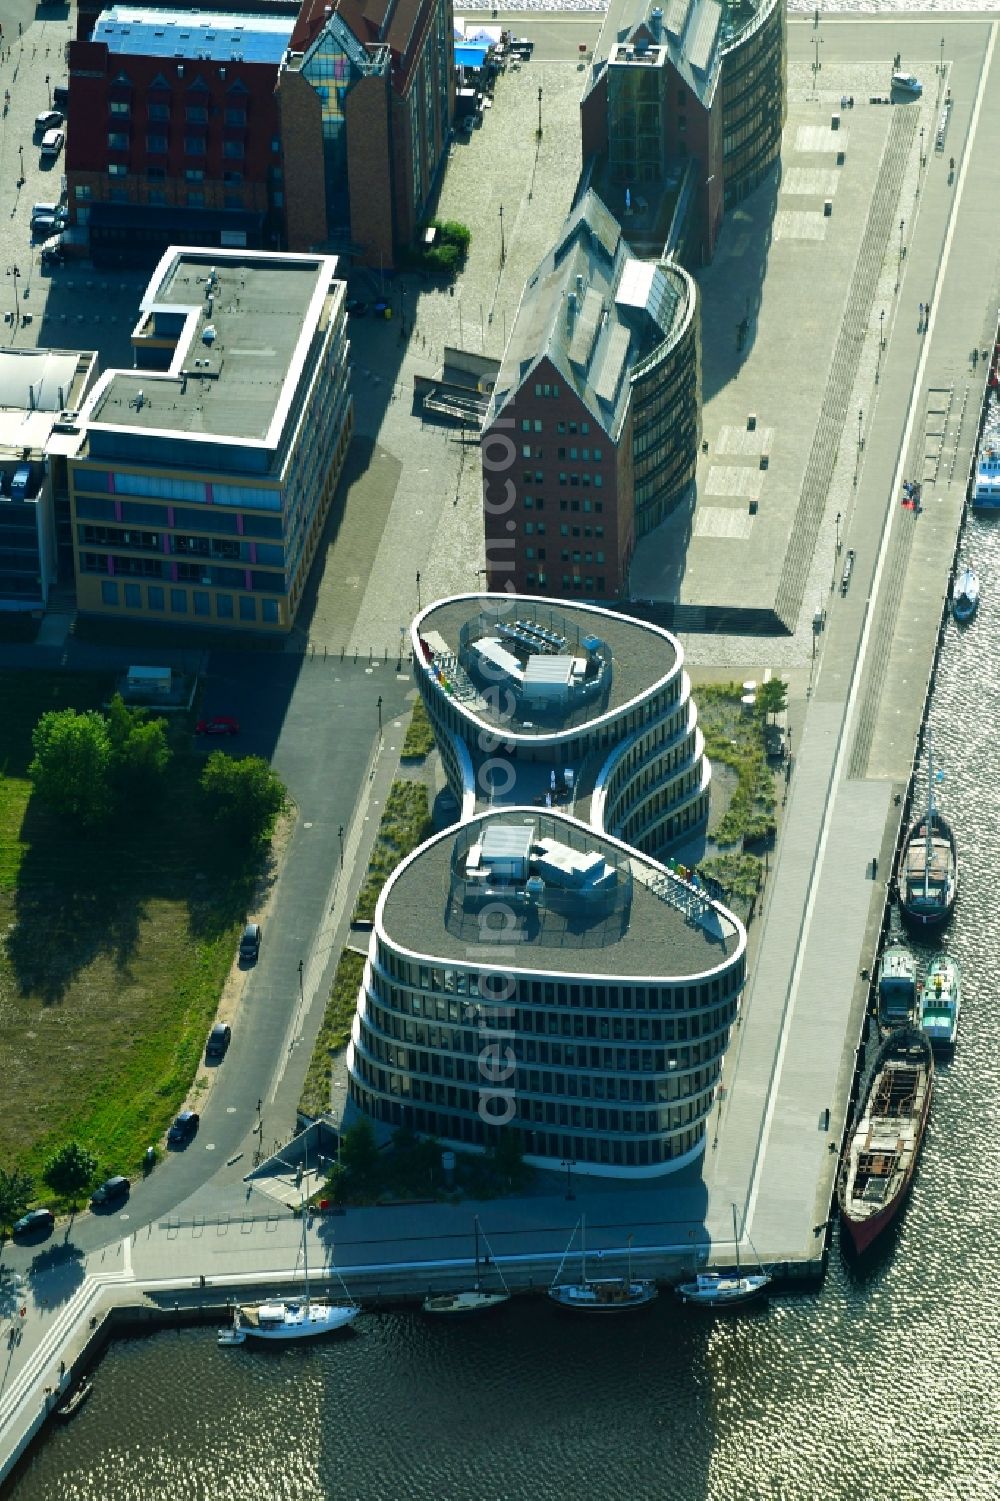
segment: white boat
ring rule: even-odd
[[[960,623],[966,623],[972,620],[978,608],[980,597],[980,586],[978,577],[973,568],[966,566],[955,580],[952,602],[952,609],[955,620]]]
[[[631,1234],[628,1238],[628,1258],[625,1278],[601,1279],[589,1279],[587,1274],[586,1230],[585,1215],[574,1229],[548,1292],[549,1297],[561,1308],[589,1312],[620,1312],[647,1305],[657,1297],[658,1290],[654,1281],[646,1279],[633,1279],[631,1267]],[[581,1280],[577,1283],[559,1284],[559,1277],[579,1228],[581,1235]]]
[[[928,967],[921,997],[920,1012],[920,1028],[933,1046],[942,1049],[951,1049],[955,1043],[961,1005],[961,970],[958,960],[941,952],[933,959]]]
[[[765,1297],[772,1280],[771,1275],[765,1272],[758,1261],[759,1270],[755,1273],[743,1273],[740,1264],[736,1204],[732,1205],[736,1272],[698,1273],[694,1279],[677,1285],[676,1292],[681,1301],[720,1312],[744,1307]]]
[[[313,1300],[310,1295],[306,1229],[307,1213],[304,1195],[301,1206],[303,1277],[303,1297],[301,1301],[276,1300],[235,1309],[232,1330],[219,1330],[218,1344],[225,1346],[241,1344],[247,1339],[269,1341],[291,1341],[316,1337],[339,1330],[353,1323],[362,1310],[352,1299],[339,1305]],[[334,1271],[346,1295],[347,1290],[335,1266]]]
[[[423,1311],[433,1314],[463,1314],[483,1311],[508,1301],[511,1295],[501,1271],[493,1259],[491,1248],[483,1232],[487,1248],[487,1256],[482,1264],[494,1264],[503,1290],[487,1291],[482,1285],[479,1242],[481,1229],[477,1216],[474,1220],[475,1240],[475,1285],[473,1289],[428,1296],[423,1302]]]
[[[993,510],[1000,508],[1000,452],[994,445],[984,442],[977,466],[973,498],[973,505],[976,509]]]
[[[903,943],[895,942],[887,945],[882,954],[879,969],[878,1002],[878,1019],[881,1035],[886,1036],[895,1029],[913,1023],[916,1008],[917,992],[916,958]]]

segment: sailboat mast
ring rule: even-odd
[[[479,1225],[478,1216],[474,1216],[475,1246],[475,1281],[476,1289],[479,1290],[480,1286],[480,1265],[479,1242]]]
[[[310,1305],[308,1274],[308,1262],[306,1228],[306,1206],[305,1195],[303,1191],[301,1202],[302,1230],[302,1243],[305,1297],[305,1304],[307,1313]]]
[[[587,1283],[586,1248],[586,1222],[585,1215],[581,1215],[581,1249],[582,1271],[582,1283],[585,1287]]]
[[[924,897],[925,901],[929,899],[933,841],[933,826],[934,810],[933,787],[933,765],[931,733],[928,729],[928,804],[925,825],[925,852]]]
[[[737,1231],[737,1211],[736,1204],[733,1202],[732,1207],[734,1238],[734,1243],[737,1279],[739,1279],[741,1274],[739,1252],[739,1239]]]

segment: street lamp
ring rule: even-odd
[[[341,824],[338,829],[338,835],[340,851],[340,868],[342,872],[344,868],[344,826]]]
[[[880,311],[880,349],[884,350],[885,346],[884,331],[884,321],[885,313],[884,309]]]
[[[814,38],[814,49],[815,53],[813,66],[812,70],[813,72],[814,92],[817,92],[817,76],[821,68],[819,49],[823,43],[824,39],[817,34]]]
[[[835,589],[836,581],[836,575],[838,560],[841,549],[840,528],[842,516],[839,510],[835,518],[835,527],[836,531],[835,540],[835,550],[833,564],[833,570],[831,578],[831,593]]]
[[[864,446],[863,429],[863,409],[859,408],[858,415],[858,432],[856,462],[854,476],[854,486],[856,489],[859,479],[861,454]]]
[[[538,86],[538,126],[537,133],[540,138],[543,132],[542,125],[542,104],[543,90],[541,85]]]
[[[19,322],[18,280],[21,275],[19,267],[15,264],[7,268],[7,275],[13,278],[14,296],[13,322],[16,329]]]
[[[944,61],[943,56],[945,44],[945,39],[942,37],[940,41],[940,52],[939,75],[943,75],[944,71]]]
[[[419,569],[416,573],[417,606],[418,614],[421,608],[421,575]]]
[[[902,263],[904,256],[904,238],[905,220],[901,218],[899,228],[900,238],[898,260],[896,285],[895,289],[898,294],[900,288],[902,272]]]
[[[561,1166],[565,1168],[567,1173],[567,1187],[565,1196],[567,1200],[575,1200],[575,1195],[572,1189],[572,1180],[571,1178],[572,1168],[577,1165],[575,1160],[566,1159],[561,1162]]]
[[[298,973],[300,996],[300,1004],[303,1002],[303,984],[304,960],[300,958],[298,962]]]
[[[23,186],[25,179],[23,157],[23,145],[19,145],[20,171],[19,180],[17,186],[19,187]]]
[[[506,257],[504,228],[503,215],[503,205],[499,204],[500,235],[500,266],[504,266]]]
[[[925,165],[924,146],[925,129],[922,125],[919,132],[920,138],[920,149],[919,164],[922,169]]]
[[[382,713],[383,699],[381,695],[379,695],[377,701],[378,725],[378,730],[380,741],[382,737]]]

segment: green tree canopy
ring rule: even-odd
[[[35,1190],[34,1180],[31,1176],[16,1169],[9,1172],[0,1168],[0,1228],[10,1226],[23,1213],[34,1196]]]
[[[95,711],[78,712],[68,709],[44,713],[32,733],[34,756],[27,770],[41,799],[53,810],[84,826],[94,826],[107,817],[111,805],[110,782],[112,755],[108,727],[103,717]]]
[[[128,707],[119,694],[115,694],[108,707],[107,721],[113,768],[120,778],[123,790],[133,793],[146,790],[162,776],[171,757],[166,737],[166,722],[163,718],[150,719],[145,709]]]
[[[209,756],[202,773],[200,783],[214,819],[235,836],[249,843],[256,843],[270,836],[287,799],[285,786],[266,761],[258,757],[235,759],[220,750]]]
[[[43,1175],[45,1181],[55,1193],[72,1201],[89,1187],[97,1173],[97,1161],[93,1154],[76,1141],[71,1141],[56,1151],[45,1164]]]
[[[371,1123],[367,1119],[361,1118],[344,1133],[341,1143],[340,1160],[342,1170],[357,1183],[367,1180],[377,1171],[379,1159],[374,1130]]]
[[[765,717],[776,714],[784,710],[787,705],[787,683],[779,678],[772,678],[760,684],[756,694],[756,707],[759,713]]]

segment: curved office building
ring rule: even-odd
[[[461,812],[461,823],[423,844],[390,877],[378,906],[348,1059],[352,1100],[375,1121],[431,1134],[460,1148],[483,1150],[505,1125],[520,1130],[527,1158],[544,1167],[572,1158],[582,1171],[632,1176],[670,1172],[700,1152],[745,974],[746,931],[688,872],[666,867],[654,858],[707,820],[710,772],[680,645],[666,630],[620,615],[528,596],[469,596],[441,600],[421,613],[412,626],[416,675]]]
[[[480,801],[562,806],[600,831],[622,838],[647,853],[662,855],[702,827],[708,817],[711,773],[679,641],[668,630],[621,614],[537,597],[499,594],[454,596],[426,608],[410,627],[417,685],[432,722],[452,792],[467,817]]]
[[[695,282],[683,268],[670,262],[660,262],[650,281],[659,289],[661,326],[670,308],[669,335],[634,366],[631,374],[633,487],[635,531],[638,539],[660,524],[687,493],[695,478],[700,432],[700,339],[698,303]]]
[[[516,807],[482,814],[427,841],[397,869],[381,895],[348,1057],[352,1100],[373,1120],[439,1137],[458,1148],[484,1149],[506,1125],[518,1128],[527,1160],[550,1168],[570,1159],[584,1172],[637,1177],[675,1170],[700,1153],[745,975],[746,934],[739,921],[692,884],[561,812]]]
[[[785,4],[780,0],[731,0],[724,6],[721,80],[722,98],[723,162],[725,206],[728,210],[747,196],[762,180],[779,159],[786,106],[786,85]]]

